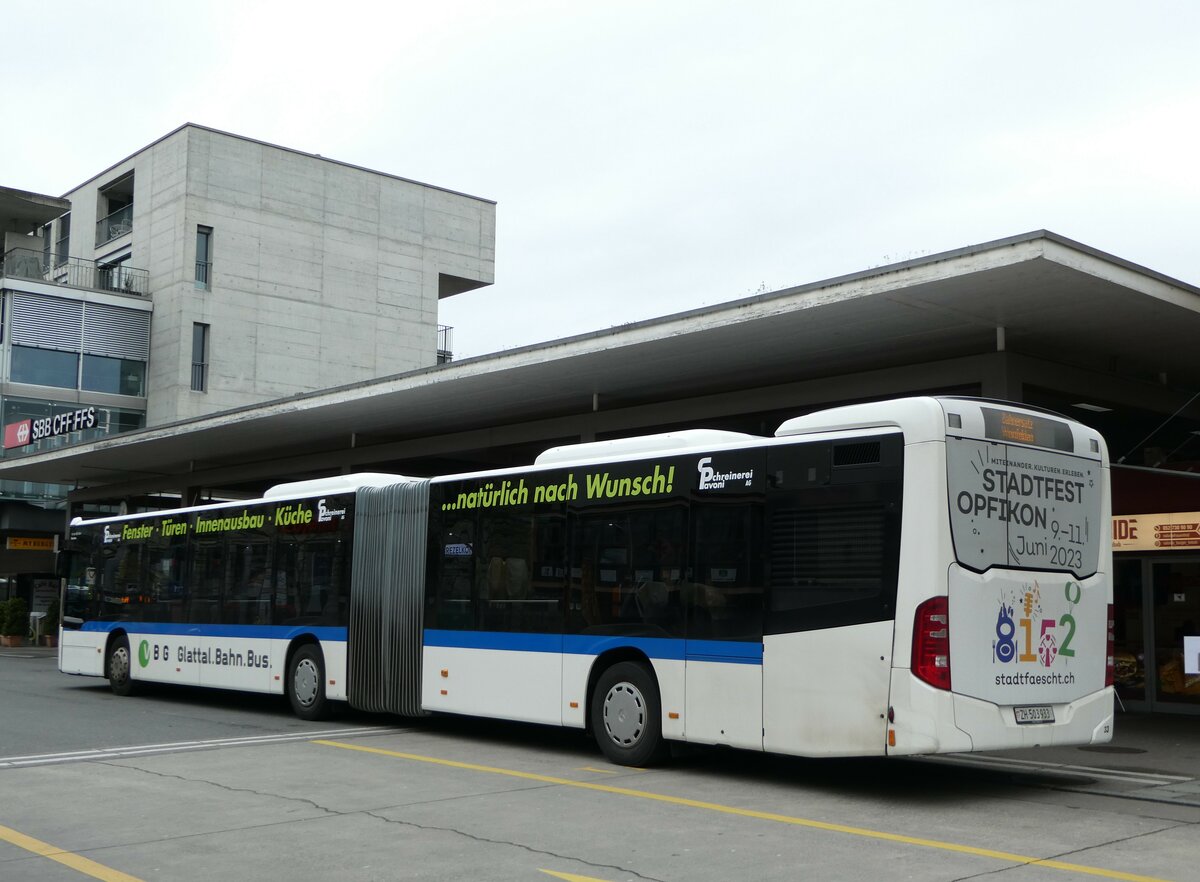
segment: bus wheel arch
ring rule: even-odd
[[[662,734],[662,713],[661,694],[656,674],[648,658],[638,650],[629,648],[608,653],[598,657],[589,677],[587,725],[601,750],[610,761],[620,765],[637,766],[651,765],[666,758],[669,748]]]
[[[110,688],[113,693],[120,696],[128,696],[133,694],[136,688],[136,683],[132,677],[133,659],[127,632],[123,630],[117,630],[110,634],[106,643],[104,662],[104,673],[109,682]]]
[[[329,715],[331,702],[326,695],[326,670],[324,656],[319,643],[314,637],[296,639],[289,647],[287,658],[285,687],[288,699],[294,713],[300,718],[306,720],[320,720]]]

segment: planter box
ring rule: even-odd
[[[0,635],[0,646],[13,647],[19,647],[24,645],[24,637],[20,636],[14,636]]]
[[[41,645],[47,647],[56,648],[58,640],[57,635],[43,635],[40,639]]]

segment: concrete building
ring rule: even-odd
[[[42,452],[136,429],[151,428],[317,390],[433,366],[451,358],[448,328],[438,326],[438,300],[494,281],[495,203],[486,200],[188,123],[58,197],[0,188],[0,225],[4,248],[0,272],[4,334],[0,357],[0,408],[7,433],[4,456]],[[3,481],[0,502],[24,501],[40,508],[61,508],[70,482]],[[41,512],[8,512],[4,536],[45,540],[61,526],[61,514],[48,532]],[[0,548],[0,577],[52,566],[52,557],[39,546],[41,558],[15,557]]]
[[[71,257],[94,260],[116,275],[126,266],[144,267],[154,306],[146,380],[146,424],[151,426],[305,392],[434,365],[438,357],[438,299],[494,281],[495,203],[191,124],[180,128],[68,192]],[[61,219],[54,226],[60,240],[67,222]]]

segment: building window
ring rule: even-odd
[[[15,345],[12,347],[11,382],[73,389],[78,387],[79,355],[75,352]]]
[[[82,388],[88,391],[137,396],[144,395],[146,365],[144,361],[84,354],[83,361]]]
[[[193,323],[191,391],[207,392],[208,353],[209,345],[209,324]]]
[[[96,226],[96,246],[98,247],[112,240],[128,234],[132,231],[134,192],[134,175],[130,173],[106,186],[98,191],[97,215],[100,219]]]
[[[60,266],[67,263],[69,254],[70,236],[70,213],[62,215],[58,220],[58,226],[59,234],[56,243],[56,266]]]
[[[195,287],[200,289],[209,290],[211,286],[212,248],[212,227],[198,226],[197,231],[195,267]]]

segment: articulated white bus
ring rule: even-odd
[[[403,715],[453,713],[589,729],[612,762],[639,765],[661,758],[671,740],[812,756],[921,754],[1109,741],[1113,724],[1110,511],[1107,451],[1100,434],[1067,418],[999,401],[924,397],[840,407],[789,420],[770,438],[704,429],[548,449],[531,467],[425,479],[369,474],[279,485],[258,500],[72,523],[66,569],[59,663],[63,672],[107,677],[118,695],[150,681],[286,694],[297,715],[318,719],[335,703]]]

